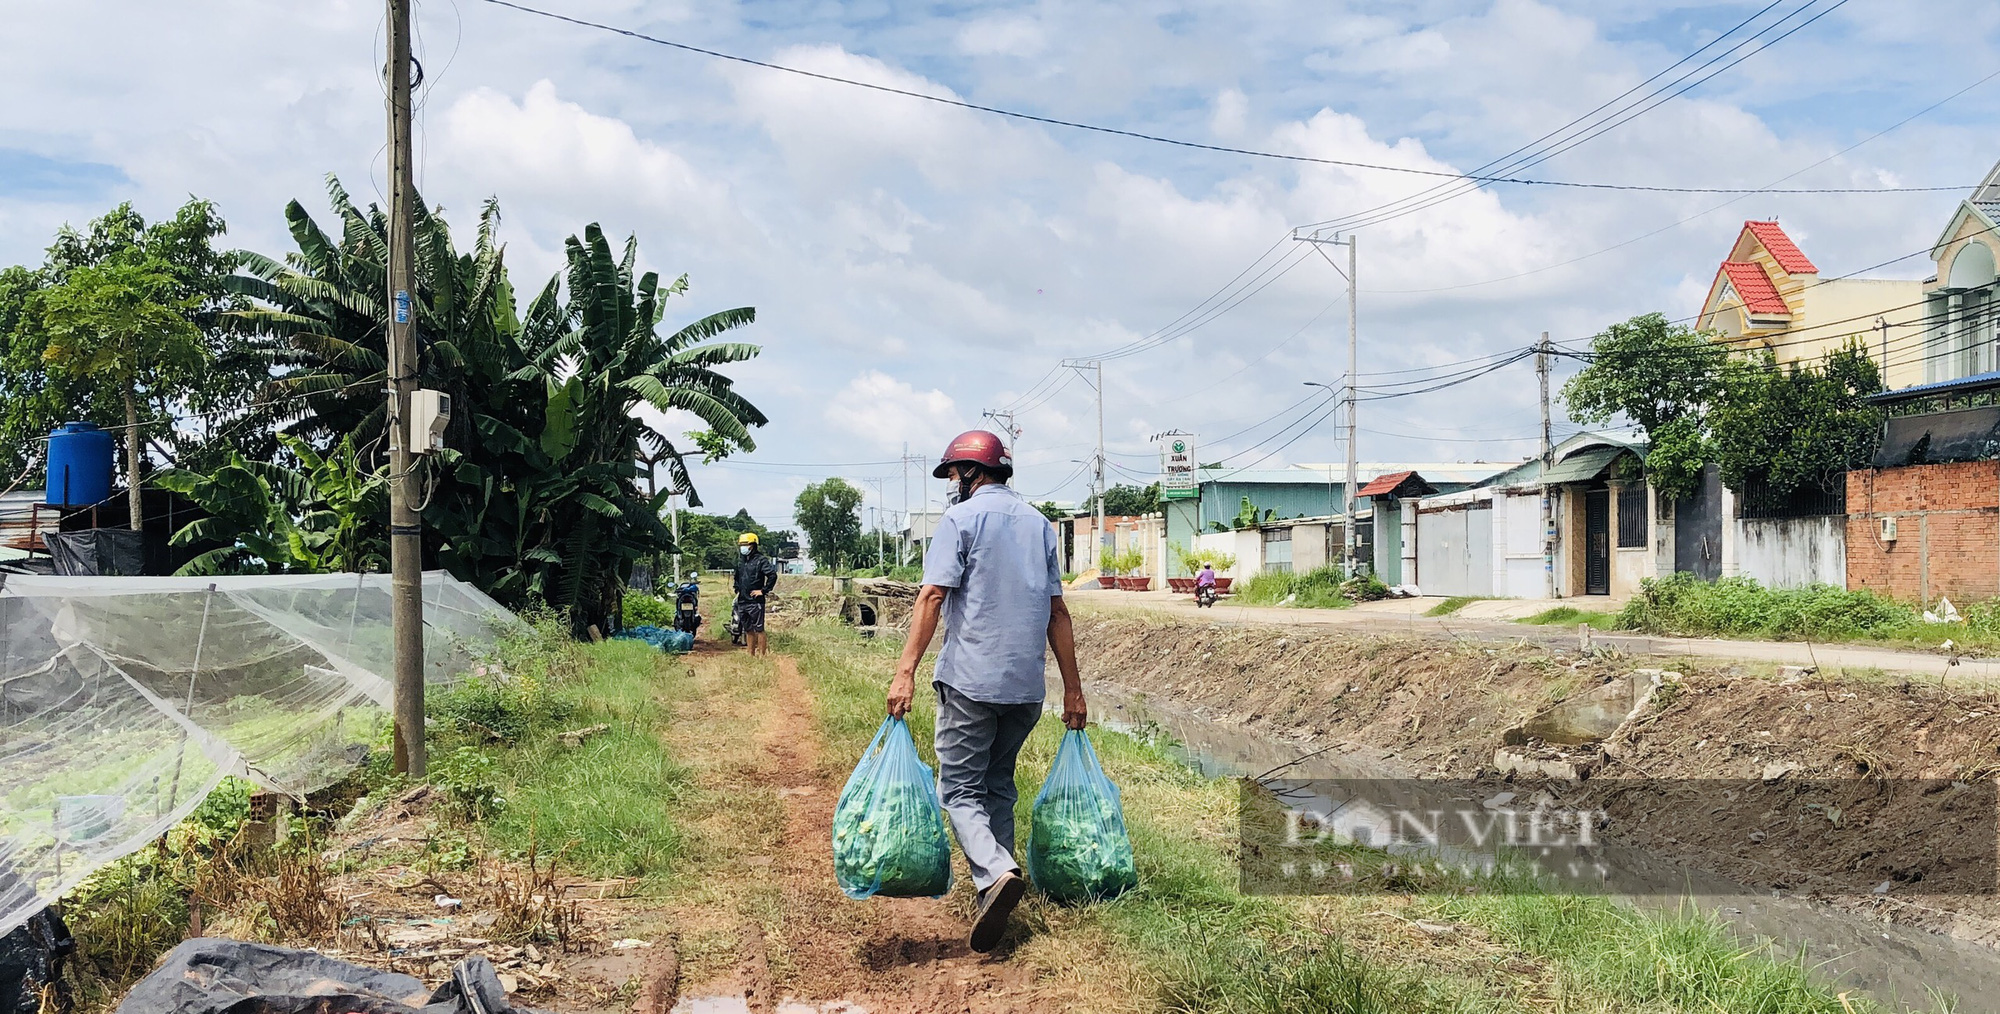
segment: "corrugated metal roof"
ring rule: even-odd
[[[2000,371],[1989,371],[1965,377],[1916,385],[1896,390],[1882,392],[1866,397],[1869,402],[1880,404],[1889,404],[1926,397],[1948,394],[1970,393],[2000,386]]]
[[[1546,474],[1545,483],[1552,484],[1596,480],[1617,458],[1633,452],[1621,447],[1595,447],[1580,451],[1552,465]]]

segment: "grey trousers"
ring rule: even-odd
[[[1041,714],[1041,704],[990,704],[976,701],[940,681],[934,684],[938,701],[935,734],[940,800],[972,872],[975,887],[983,891],[1004,873],[1020,869],[1013,858],[1015,827],[1014,808],[1018,798],[1014,772],[1019,751]]]

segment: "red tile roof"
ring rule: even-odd
[[[1791,310],[1763,268],[1755,262],[1724,261],[1721,268],[1749,313],[1761,316],[1790,316]]]
[[[1745,221],[1745,228],[1754,235],[1783,270],[1789,274],[1817,274],[1817,268],[1775,221]]]
[[[1362,486],[1356,493],[1356,498],[1390,494],[1407,479],[1416,474],[1414,471],[1407,470],[1382,475]]]

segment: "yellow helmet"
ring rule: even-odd
[[[739,535],[738,545],[757,545],[759,541],[758,536],[754,533],[750,532],[746,532]]]

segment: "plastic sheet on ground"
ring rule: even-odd
[[[309,951],[216,938],[200,938],[183,942],[163,960],[161,966],[132,989],[117,1009],[117,1014],[474,1014],[534,1014],[511,1005],[491,964],[481,957],[463,959],[453,969],[451,979],[433,992],[411,976],[365,968]]]
[[[190,813],[223,778],[235,774],[274,791],[301,796],[349,774],[388,721],[391,691],[390,583],[387,574],[200,578],[10,576],[0,588],[0,934],[10,931],[100,867],[141,847]],[[478,590],[440,573],[425,575],[426,677],[433,684],[454,681],[521,621]]]

